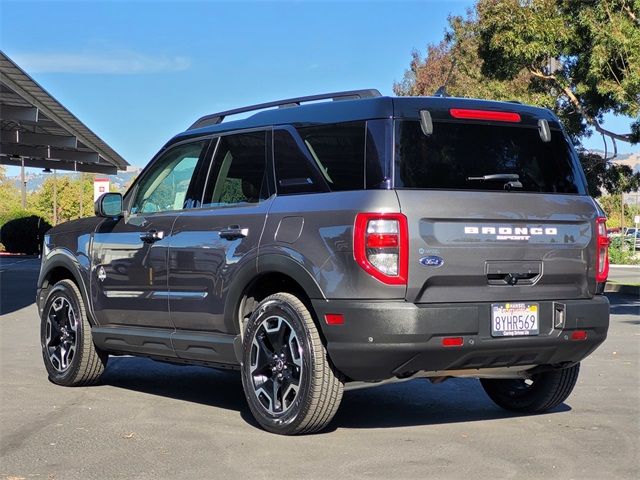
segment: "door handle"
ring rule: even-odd
[[[244,238],[248,235],[249,229],[247,228],[241,228],[237,225],[232,225],[227,228],[223,229],[219,232],[219,236],[224,239],[229,240],[234,240],[240,238]]]
[[[153,243],[164,238],[164,231],[150,230],[149,231],[141,233],[140,235],[140,239],[145,243]]]

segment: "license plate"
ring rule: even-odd
[[[539,335],[539,307],[537,303],[502,303],[500,304],[492,304],[491,329],[491,335],[495,337],[500,336],[516,336]]]

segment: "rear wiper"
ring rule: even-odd
[[[523,188],[522,184],[519,180],[519,174],[514,174],[500,173],[498,174],[492,174],[476,177],[467,177],[467,181],[503,181],[506,183],[504,185],[505,189],[516,188]]]

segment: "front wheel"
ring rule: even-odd
[[[242,382],[247,400],[252,413],[261,426],[270,432],[287,435],[317,432],[326,427],[335,415],[342,397],[343,383],[329,362],[317,328],[308,309],[300,299],[290,293],[277,293],[266,298],[257,307],[248,321],[243,340]]]
[[[488,396],[498,405],[507,410],[524,413],[540,413],[553,409],[567,399],[575,386],[579,373],[580,363],[565,369],[552,370],[533,375],[531,379],[481,379],[481,383]]]
[[[71,280],[65,279],[56,283],[49,291],[41,319],[41,344],[44,363],[51,381],[57,384],[67,386],[76,386],[89,385],[96,382],[104,370],[109,356],[95,347],[93,341],[84,303],[78,287]]]

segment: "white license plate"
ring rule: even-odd
[[[491,327],[491,335],[495,337],[498,336],[516,336],[539,335],[539,307],[537,303],[502,303],[500,304],[492,304]]]

